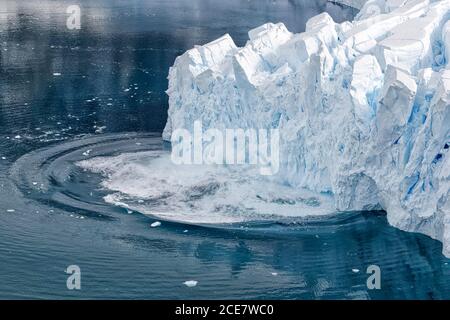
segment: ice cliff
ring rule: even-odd
[[[169,73],[169,117],[162,137],[169,141],[173,128],[192,128],[195,120],[202,119],[204,127],[229,128],[279,128],[281,141],[281,169],[276,178],[282,183],[298,188],[304,187],[316,192],[333,194],[337,211],[385,209],[390,224],[403,230],[420,232],[442,241],[444,254],[450,256],[450,64],[450,1],[408,0],[369,0],[361,9],[355,21],[336,24],[326,12],[308,20],[305,33],[291,34],[282,23],[269,23],[249,31],[249,40],[244,47],[238,48],[228,34],[204,46],[198,46],[177,58]]]

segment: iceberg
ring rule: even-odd
[[[403,230],[422,233],[443,242],[443,253],[450,257],[450,83],[450,0],[371,0],[367,1],[352,1],[360,10],[354,21],[337,24],[326,12],[312,18],[307,23],[305,33],[293,34],[281,23],[267,23],[248,32],[249,39],[243,48],[237,47],[230,36],[226,35],[210,43],[193,48],[177,58],[169,72],[169,102],[168,119],[162,138],[170,141],[172,131],[178,128],[192,130],[195,120],[201,120],[205,128],[278,128],[280,132],[280,171],[273,179],[292,188],[304,188],[320,194],[332,195],[336,212],[380,209],[385,210],[390,224]]]

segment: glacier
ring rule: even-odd
[[[305,33],[293,34],[281,23],[267,23],[248,32],[249,39],[244,47],[237,47],[228,34],[210,43],[193,48],[177,58],[169,72],[169,106],[167,122],[162,139],[170,141],[172,131],[178,128],[192,129],[195,120],[201,120],[205,128],[278,128],[280,132],[280,171],[274,178],[281,184],[332,196],[336,212],[382,209],[386,211],[389,223],[402,230],[422,233],[443,242],[443,254],[450,258],[450,70],[450,0],[388,0],[344,1],[347,5],[352,2],[360,10],[354,21],[337,24],[326,12],[312,18],[307,22]]]

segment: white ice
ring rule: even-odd
[[[367,210],[378,208],[386,210],[389,223],[401,229],[423,233],[443,242],[443,253],[450,257],[450,67],[448,63],[450,56],[450,1],[408,0],[370,0],[365,3],[352,1],[353,5],[362,8],[355,21],[338,24],[326,13],[314,17],[306,24],[306,32],[299,34],[290,33],[282,23],[269,23],[249,31],[249,40],[244,47],[238,48],[228,34],[204,46],[198,46],[177,58],[169,73],[169,116],[163,137],[169,141],[173,129],[180,128],[192,129],[194,121],[202,120],[204,128],[280,128],[281,141],[281,170],[271,183],[283,186],[282,190],[274,188],[281,198],[297,190],[306,189],[333,197],[333,210],[338,211]]]

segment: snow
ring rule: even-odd
[[[423,233],[443,242],[443,253],[450,257],[450,152],[450,68],[448,64],[450,52],[450,0],[369,0],[363,5],[362,1],[354,2],[353,6],[362,8],[354,21],[336,24],[326,12],[308,20],[305,33],[293,34],[281,23],[269,23],[249,31],[249,39],[244,47],[238,48],[228,34],[204,46],[197,46],[176,59],[169,72],[169,117],[162,137],[169,141],[172,130],[180,128],[192,129],[195,120],[202,120],[204,128],[279,128],[281,141],[280,171],[275,178],[280,184],[332,195],[336,212],[378,209],[386,210],[389,223],[403,230]]]

